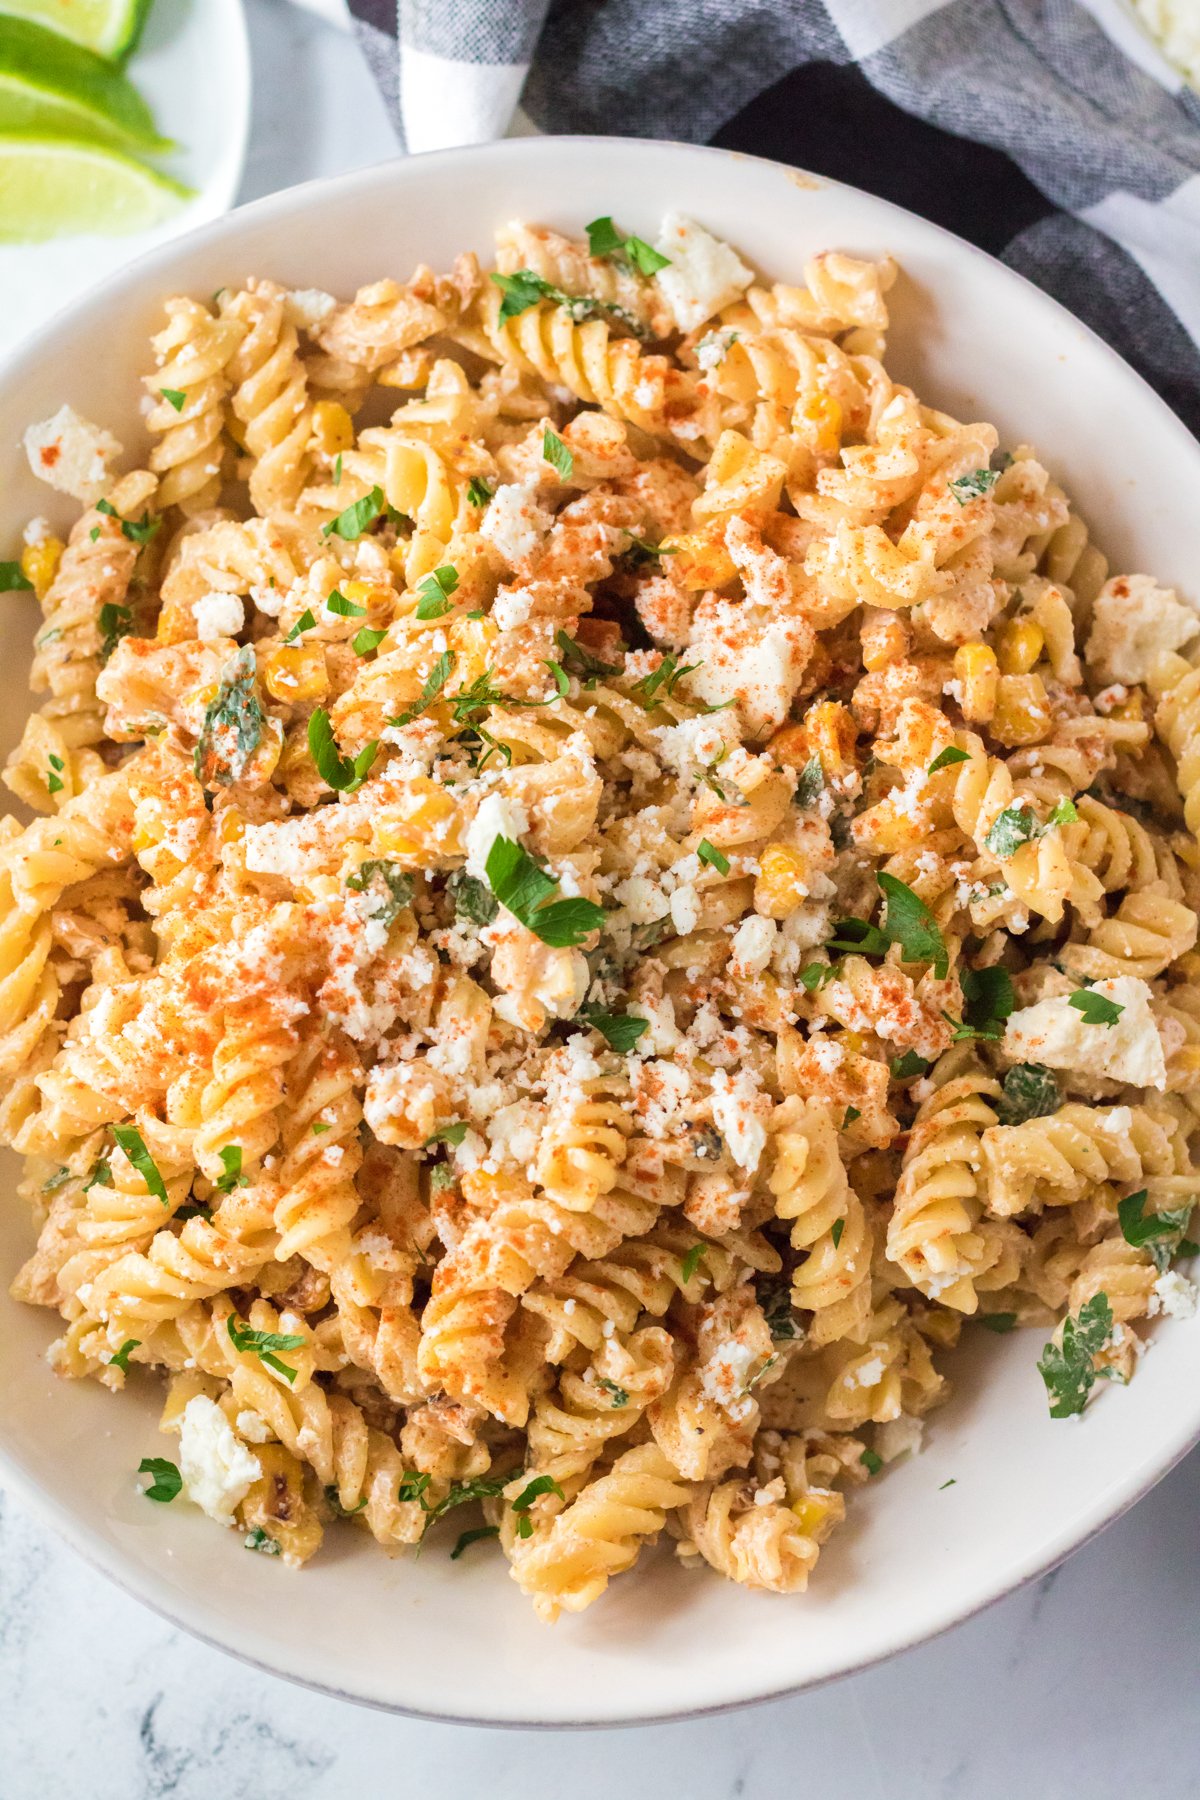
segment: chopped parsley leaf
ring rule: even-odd
[[[845,1227],[845,1218],[841,1217],[833,1222],[831,1229],[831,1240],[835,1249],[839,1246]]]
[[[1017,1321],[1017,1315],[1012,1312],[996,1312],[988,1314],[980,1315],[978,1321],[984,1328],[997,1335],[1003,1335],[1010,1332],[1015,1328]]]
[[[1031,841],[1041,833],[1041,825],[1031,807],[1027,806],[1006,807],[996,818],[984,838],[985,847],[1002,860],[1010,859],[1022,844]]]
[[[1003,1078],[1003,1091],[995,1105],[1001,1124],[1010,1126],[1056,1112],[1063,1103],[1056,1079],[1051,1069],[1032,1063],[1019,1063],[1009,1069]]]
[[[52,753],[48,758],[50,771],[47,776],[47,789],[51,795],[64,790],[64,784],[61,778],[61,773],[65,766],[63,759]]]
[[[336,616],[349,617],[366,617],[366,608],[351,601],[339,591],[336,587],[327,597],[325,603],[326,610]]]
[[[864,1449],[859,1460],[871,1477],[878,1474],[884,1466],[882,1458],[874,1451],[870,1449]]]
[[[265,1364],[284,1376],[291,1385],[296,1379],[296,1369],[282,1362],[273,1352],[280,1350],[290,1350],[303,1347],[307,1340],[303,1335],[267,1332],[246,1326],[236,1313],[232,1312],[227,1317],[227,1333],[238,1354],[254,1353]]]
[[[799,978],[802,986],[809,992],[817,992],[835,978],[838,972],[836,965],[826,962],[814,962],[807,965],[800,971]]]
[[[337,535],[348,542],[361,537],[385,511],[385,500],[382,488],[376,485],[371,488],[367,494],[347,507],[332,520],[322,527],[322,537]]]
[[[433,664],[418,700],[388,722],[390,726],[400,727],[410,723],[428,708],[442,691],[452,671],[455,659],[454,652],[447,650],[439,655]]]
[[[122,1343],[119,1349],[108,1358],[108,1366],[119,1368],[123,1373],[128,1373],[128,1359],[133,1350],[140,1346],[141,1340],[129,1338]]]
[[[18,561],[0,561],[0,592],[34,591],[34,584],[26,575]]]
[[[905,1080],[925,1074],[932,1064],[910,1048],[891,1061],[890,1068],[891,1075],[896,1079]]]
[[[472,1545],[477,1542],[497,1538],[499,1534],[499,1527],[494,1525],[486,1525],[465,1531],[459,1537],[450,1553],[451,1560],[457,1560]]]
[[[487,925],[495,918],[498,910],[497,903],[485,884],[476,878],[460,871],[451,876],[447,884],[448,892],[452,895],[457,915],[480,927]]]
[[[334,1515],[341,1518],[351,1518],[366,1508],[368,1500],[366,1495],[361,1496],[355,1505],[351,1507],[347,1507],[342,1504],[337,1486],[331,1484],[324,1487],[324,1497]]]
[[[346,879],[346,887],[362,894],[374,885],[380,896],[380,903],[368,917],[372,922],[377,921],[389,928],[403,909],[410,904],[414,892],[412,879],[395,863],[386,859],[371,859],[360,864],[356,871]]]
[[[297,641],[304,632],[315,628],[317,622],[311,609],[305,609],[282,641],[287,645]]]
[[[685,1286],[690,1283],[697,1270],[700,1261],[707,1247],[705,1243],[699,1241],[689,1249],[682,1260],[681,1267],[681,1275],[682,1281]]]
[[[242,1173],[243,1152],[240,1145],[234,1144],[225,1146],[219,1152],[224,1172],[215,1184],[216,1191],[226,1194],[231,1193],[235,1187],[248,1185],[248,1177]]]
[[[702,664],[681,666],[673,654],[667,653],[658,667],[632,684],[629,692],[649,711],[659,704],[659,689],[663,690],[666,697],[672,697],[676,684],[685,676],[696,671]]]
[[[1097,1377],[1093,1359],[1108,1344],[1113,1326],[1113,1314],[1106,1294],[1100,1291],[1084,1304],[1076,1317],[1068,1315],[1060,1327],[1059,1342],[1048,1342],[1037,1365],[1047,1391],[1051,1418],[1059,1419],[1081,1414]]]
[[[179,413],[182,409],[186,400],[186,391],[165,388],[160,390],[161,397],[165,400]]]
[[[955,1041],[970,1037],[997,1041],[1002,1035],[1003,1022],[1014,1010],[1016,998],[1011,977],[1005,968],[994,966],[964,970],[960,978],[964,1002],[964,1023],[956,1028]]]
[[[971,759],[969,753],[954,746],[948,746],[935,757],[928,766],[927,773],[933,775],[941,770]]]
[[[369,741],[353,760],[343,756],[338,750],[327,710],[317,707],[310,717],[308,725],[308,746],[317,770],[326,784],[337,791],[353,793],[361,787],[375,760],[379,746],[377,740]]]
[[[451,597],[459,585],[457,572],[451,565],[443,565],[433,571],[422,580],[417,588],[418,602],[416,610],[417,619],[425,621],[441,618],[452,610]]]
[[[281,1546],[262,1526],[254,1526],[243,1540],[243,1547],[248,1550],[271,1556],[281,1556]]]
[[[576,1016],[597,1031],[618,1054],[629,1054],[650,1025],[647,1019],[628,1013],[619,1013],[584,1007]]]
[[[101,664],[106,664],[121,638],[132,633],[133,621],[131,610],[127,607],[107,601],[100,609],[97,622],[102,639],[99,652]]]
[[[256,689],[256,658],[253,646],[245,645],[238,650],[223,669],[218,692],[207,708],[194,753],[193,764],[197,779],[206,793],[210,793],[214,786],[231,786],[243,777],[261,741],[266,715]]]
[[[1070,996],[1068,1004],[1080,1013],[1084,1022],[1090,1024],[1101,1024],[1110,1028],[1125,1010],[1123,1006],[1100,994],[1093,988],[1081,988]]]
[[[603,928],[606,910],[596,903],[579,897],[551,900],[560,883],[547,875],[518,842],[498,835],[493,841],[485,862],[488,882],[495,897],[519,922],[551,947],[573,947],[581,943],[591,932]]]
[[[495,490],[483,478],[475,477],[469,483],[467,493],[468,501],[472,506],[481,508],[487,505],[494,496]]]
[[[152,1484],[142,1490],[146,1498],[159,1503],[169,1503],[177,1497],[182,1488],[182,1477],[177,1466],[171,1460],[158,1458],[143,1458],[139,1464],[138,1473],[149,1474],[154,1477]]]
[[[1165,1272],[1173,1256],[1181,1247],[1195,1202],[1190,1201],[1178,1208],[1145,1213],[1147,1191],[1143,1189],[1122,1199],[1118,1204],[1118,1216],[1124,1238],[1131,1245],[1138,1248],[1147,1248],[1158,1271]]]
[[[794,798],[794,803],[805,810],[814,805],[825,788],[825,777],[822,763],[818,757],[813,755],[798,775]]]
[[[468,1126],[466,1121],[455,1121],[439,1128],[432,1133],[425,1143],[426,1148],[443,1142],[456,1147],[462,1144],[467,1132]]]
[[[489,279],[501,290],[502,298],[497,322],[502,325],[534,306],[544,299],[562,307],[574,323],[582,323],[591,318],[605,316],[617,319],[636,335],[644,335],[644,329],[636,316],[618,304],[587,295],[572,295],[556,287],[529,269],[521,269],[510,275],[493,272]]]
[[[573,472],[574,462],[573,454],[560,437],[548,427],[544,430],[542,444],[542,458],[556,470],[562,480],[569,480]]]
[[[947,486],[960,506],[965,504],[972,499],[986,495],[995,484],[998,478],[996,473],[986,468],[980,468],[951,480]]]
[[[562,1488],[554,1478],[548,1475],[541,1475],[533,1478],[512,1503],[512,1510],[517,1516],[518,1537],[527,1538],[532,1534],[532,1522],[529,1517],[529,1510],[535,1500],[551,1492],[564,1502],[566,1497]]]
[[[586,227],[590,254],[596,258],[619,261],[630,266],[647,279],[670,264],[671,259],[661,254],[640,237],[620,234],[611,217],[605,216],[593,221]]]
[[[132,1166],[144,1181],[147,1191],[158,1199],[163,1206],[169,1205],[169,1198],[163,1178],[137,1127],[112,1124],[110,1128],[112,1136]]]
[[[378,628],[362,627],[352,639],[352,648],[357,656],[364,657],[374,652],[387,635],[387,627]]]
[[[629,1405],[629,1395],[627,1390],[606,1377],[597,1377],[597,1384],[611,1396],[613,1408],[619,1408]]]
[[[619,674],[619,667],[605,663],[568,635],[564,629],[558,629],[555,635],[555,642],[560,654],[562,665],[566,673],[579,679],[585,689],[592,689],[602,677]]]

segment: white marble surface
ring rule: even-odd
[[[596,1734],[498,1732],[447,1727],[369,1713],[265,1677],[187,1638],[98,1577],[0,1491],[0,1794],[7,1800],[344,1800],[346,1796],[436,1795],[438,1800],[539,1800],[569,1790],[575,1800],[777,1800],[811,1794],[835,1800],[1191,1800],[1200,1792],[1200,1565],[1196,1552],[1200,1459],[1197,1451],[1132,1513],[1054,1574],[936,1642],[852,1679],[803,1697],[705,1721]],[[277,0],[249,0],[259,102],[244,196],[385,158],[393,148],[386,116],[349,40]]]

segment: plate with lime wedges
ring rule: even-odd
[[[0,0],[0,352],[96,282],[157,243],[227,211],[235,199],[244,161],[250,114],[250,70],[242,0]]]

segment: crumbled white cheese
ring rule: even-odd
[[[258,1413],[248,1408],[238,1412],[236,1419],[237,1431],[244,1440],[255,1443],[264,1443],[270,1441],[272,1434],[270,1427]]]
[[[26,525],[22,534],[24,543],[29,546],[35,547],[45,543],[52,534],[48,521],[43,516],[38,516],[31,519]]]
[[[244,608],[242,600],[236,594],[214,591],[200,597],[194,604],[193,609],[197,638],[202,641],[210,641],[224,637],[234,637],[242,630],[244,623]]]
[[[465,844],[467,856],[466,873],[486,883],[486,863],[488,855],[496,839],[501,836],[517,842],[530,830],[529,815],[519,800],[494,792],[485,795],[466,832]]]
[[[110,433],[76,414],[69,405],[65,405],[52,418],[30,427],[25,433],[24,446],[33,474],[52,487],[90,506],[102,496],[111,479],[111,465],[121,453],[121,445]]]
[[[774,920],[754,914],[746,918],[739,927],[732,940],[732,972],[736,978],[761,973],[771,960],[778,929]]]
[[[687,646],[688,659],[699,665],[691,678],[692,694],[708,705],[721,706],[735,700],[751,737],[763,738],[785,721],[812,651],[812,628],[805,619],[787,615],[760,620],[761,608],[755,608],[751,618],[743,602],[719,599],[715,604],[705,603],[697,612]]]
[[[480,534],[508,565],[516,566],[530,560],[540,547],[553,522],[554,514],[541,503],[536,482],[505,484],[498,487],[488,506],[480,527]]]
[[[736,1419],[745,1416],[751,1406],[746,1394],[751,1372],[760,1359],[756,1351],[735,1338],[720,1345],[699,1369],[701,1385],[708,1398]]]
[[[253,584],[250,589],[250,597],[259,611],[272,618],[277,618],[281,611],[285,597],[284,590],[277,585],[267,584]]]
[[[1066,995],[1054,996],[1013,1013],[1008,1020],[1002,1046],[1004,1054],[1014,1061],[1034,1062],[1145,1087],[1166,1089],[1166,1068],[1162,1042],[1149,1006],[1153,995],[1147,983],[1137,977],[1121,976],[1096,983],[1088,992],[1111,1001],[1123,1009],[1113,1024],[1088,1023]]]
[[[710,373],[719,366],[736,340],[738,334],[733,331],[712,331],[697,343],[695,352],[698,365],[703,372]]]
[[[670,259],[667,267],[659,270],[655,278],[682,331],[692,331],[736,299],[752,281],[754,273],[743,264],[732,248],[683,215],[673,212],[665,217],[655,246],[660,254]]]
[[[337,302],[334,296],[315,287],[299,290],[293,290],[286,294],[283,303],[285,316],[288,322],[299,329],[314,331],[336,308]]]
[[[1154,1284],[1154,1293],[1157,1298],[1158,1306],[1162,1312],[1176,1319],[1192,1318],[1197,1313],[1198,1292],[1196,1284],[1174,1270],[1161,1274]]]
[[[895,1419],[878,1424],[875,1432],[874,1445],[876,1452],[886,1464],[903,1455],[920,1451],[925,1421],[902,1414]]]
[[[1158,660],[1200,634],[1200,613],[1180,600],[1173,590],[1160,588],[1152,577],[1136,574],[1109,579],[1094,601],[1092,629],[1086,647],[1086,662],[1105,683],[1135,683],[1147,680]]]
[[[694,886],[688,884],[676,888],[670,899],[670,912],[673,924],[680,934],[686,935],[695,930],[699,921],[700,913],[698,892]]]
[[[179,1444],[180,1470],[185,1495],[219,1523],[233,1525],[235,1510],[262,1472],[260,1462],[237,1437],[220,1408],[205,1395],[195,1395],[188,1403],[182,1415]]]
[[[766,1144],[767,1135],[762,1116],[763,1106],[757,1091],[758,1079],[750,1069],[743,1069],[732,1077],[724,1070],[716,1070],[712,1076],[712,1120],[739,1166],[749,1171],[757,1168]]]

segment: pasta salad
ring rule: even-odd
[[[195,1503],[257,1552],[302,1564],[330,1528],[366,1530],[389,1551],[434,1540],[455,1558],[494,1538],[542,1617],[585,1608],[662,1533],[681,1557],[760,1591],[803,1590],[852,1490],[916,1447],[962,1329],[1041,1326],[1044,1399],[1057,1419],[1083,1411],[1100,1379],[1128,1381],[1154,1316],[1195,1310],[1187,1258],[1200,1116],[1200,615],[1145,574],[1115,576],[1034,450],[930,408],[885,369],[891,261],[818,254],[799,285],[764,280],[697,222],[669,216],[652,244],[602,217],[577,238],[518,221],[499,231],[491,269],[471,255],[339,298],[257,279],[206,299],[171,298],[147,359],[141,460],[68,406],[26,435],[32,469],[84,508],[65,545],[38,519],[0,582],[40,601],[31,715],[3,778],[34,821],[0,823],[0,1136],[24,1155],[39,1239],[12,1292],[62,1315],[53,1366],[114,1389],[161,1373],[172,1453],[142,1462],[149,1501]]]

